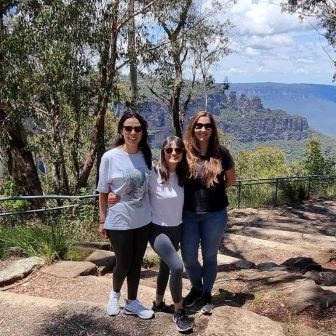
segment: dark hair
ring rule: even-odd
[[[127,112],[123,114],[118,123],[118,132],[117,137],[113,144],[113,147],[117,147],[122,145],[126,142],[121,134],[124,124],[125,121],[130,118],[134,118],[138,120],[142,128],[142,135],[141,139],[139,143],[139,148],[143,154],[146,163],[149,169],[151,170],[152,164],[152,155],[150,147],[148,143],[148,126],[146,121],[140,114],[133,112]]]
[[[191,119],[188,125],[185,133],[184,140],[187,152],[187,158],[190,171],[189,177],[197,178],[197,162],[200,157],[200,153],[199,144],[197,139],[195,135],[195,127],[200,117],[207,117],[210,119],[212,126],[212,132],[209,141],[206,156],[206,160],[204,160],[204,177],[205,183],[207,187],[213,186],[214,184],[218,182],[217,178],[220,173],[222,169],[221,160],[221,147],[219,142],[219,138],[215,120],[213,116],[208,112],[204,111],[200,111],[195,114]]]
[[[178,184],[182,187],[184,183],[188,172],[188,166],[185,147],[182,139],[176,136],[168,136],[164,141],[162,145],[160,155],[160,159],[157,164],[156,167],[161,179],[161,182],[164,183],[169,181],[169,171],[167,163],[165,159],[164,150],[169,147],[173,142],[176,146],[183,149],[181,161],[177,165],[176,172],[178,179]]]

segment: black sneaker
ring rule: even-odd
[[[155,312],[161,312],[170,314],[174,314],[175,311],[174,306],[175,305],[169,305],[171,306],[166,305],[164,301],[163,301],[158,305],[157,306],[154,300],[153,303],[152,310]]]
[[[191,288],[191,290],[187,296],[183,299],[183,306],[187,308],[189,308],[193,306],[199,301],[201,300],[202,296],[202,291],[198,290],[195,288]]]
[[[192,326],[191,322],[183,309],[178,309],[175,313],[173,319],[174,323],[175,322],[177,330],[180,332],[187,332],[191,330],[192,330]]]
[[[212,297],[211,293],[207,292],[206,292],[202,294],[201,300],[200,300],[202,305],[201,312],[208,315],[212,314],[212,313],[214,306],[212,303]]]

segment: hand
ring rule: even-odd
[[[99,230],[98,228],[99,233],[102,237],[106,239],[108,238],[106,229],[104,227],[104,223],[99,223]]]
[[[108,195],[108,206],[110,207],[114,205],[120,201],[120,196],[118,195],[116,195],[111,192]]]

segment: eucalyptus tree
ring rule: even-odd
[[[26,122],[35,146],[35,151],[47,161],[52,175],[52,192],[69,194],[75,191],[78,183],[83,174],[81,170],[83,156],[87,154],[85,146],[86,137],[93,132],[89,130],[84,134],[85,127],[92,118],[90,109],[93,104],[94,94],[90,87],[96,83],[93,69],[87,56],[88,48],[92,39],[92,12],[94,12],[94,3],[90,1],[56,1],[19,1],[11,18],[12,26],[11,41],[14,54],[13,67],[19,75],[19,80],[17,84],[21,93],[26,95],[27,109],[23,117]]]
[[[111,136],[111,132],[106,134],[105,121],[106,115],[117,89],[118,73],[129,61],[126,45],[128,24],[132,18],[150,7],[152,2],[139,6],[130,14],[127,1],[70,0],[46,1],[18,1],[11,19],[11,48],[13,56],[13,71],[18,74],[17,88],[26,98],[27,108],[22,116],[27,122],[37,152],[45,158],[52,167],[53,177],[53,192],[68,194],[78,192],[80,188],[87,186],[94,163],[98,166],[105,149],[106,138]]]
[[[127,49],[127,37],[128,30],[132,25],[134,17],[149,10],[157,0],[139,2],[136,7],[133,1],[113,0],[109,0],[104,2],[97,1],[100,14],[96,15],[97,21],[95,24],[95,34],[96,40],[92,47],[96,52],[98,57],[98,66],[99,78],[97,88],[97,101],[95,111],[96,118],[94,130],[91,143],[90,155],[84,164],[85,172],[84,176],[86,179],[96,158],[97,174],[101,158],[105,150],[104,132],[105,116],[113,95],[118,89],[117,81],[118,75],[122,68],[129,64],[131,57],[131,67],[136,64],[135,54],[132,45]],[[136,91],[133,94],[133,102],[136,96]],[[133,81],[133,90],[136,85]],[[132,38],[132,32],[128,37]]]
[[[323,35],[334,49],[336,48],[336,1],[332,0],[283,0],[282,3],[282,9],[287,12],[292,13],[298,13],[301,19],[306,18],[316,18],[323,30],[318,32]],[[336,60],[334,59],[328,54],[331,60],[336,67]],[[336,80],[336,71],[333,76],[333,80]]]
[[[336,163],[335,158],[327,152],[322,152],[321,145],[319,141],[315,139],[310,139],[305,148],[304,157],[302,161],[303,172],[307,175],[316,175],[331,174],[335,173]]]
[[[201,76],[207,84],[210,75],[208,68],[229,52],[228,43],[228,32],[231,26],[227,19],[220,23],[215,17],[215,12],[224,8],[214,1],[211,8],[202,8],[202,3],[194,0],[173,1],[167,2],[161,2],[153,6],[151,21],[146,24],[152,28],[146,37],[146,48],[144,56],[144,63],[143,76],[151,92],[167,106],[172,122],[172,127],[175,134],[181,137],[184,118],[190,101],[197,78],[200,74],[199,71],[203,69]],[[191,80],[187,86],[186,82],[187,78]]]
[[[0,155],[6,158],[4,161],[8,166],[8,171],[14,180],[19,194],[26,195],[42,194],[42,190],[36,167],[33,158],[32,152],[29,146],[25,129],[21,119],[27,108],[27,97],[26,93],[21,91],[19,83],[20,83],[19,75],[12,63],[14,54],[12,46],[19,50],[19,47],[12,43],[10,30],[8,26],[8,17],[11,11],[17,5],[18,1],[2,1],[0,4],[0,130]],[[32,203],[38,207],[42,202],[37,201]]]

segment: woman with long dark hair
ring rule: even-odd
[[[152,170],[149,180],[149,186],[148,191],[152,220],[150,238],[151,245],[160,258],[160,266],[157,280],[156,297],[152,309],[156,312],[160,312],[173,313],[173,319],[179,332],[185,332],[192,329],[192,325],[182,306],[182,282],[183,264],[181,259],[177,253],[180,243],[182,226],[182,214],[184,198],[184,183],[188,171],[185,147],[182,139],[175,136],[169,136],[164,141],[161,148],[159,161]],[[174,308],[165,304],[164,299],[165,292],[168,282],[168,278],[171,295],[174,303]],[[119,196],[110,194],[109,199],[109,206],[115,206],[119,200]]]
[[[154,313],[151,309],[145,308],[137,299],[137,295],[142,261],[148,242],[150,230],[151,214],[147,191],[149,174],[151,170],[151,152],[148,141],[147,123],[140,114],[128,112],[124,114],[119,121],[117,138],[114,143],[113,148],[104,154],[100,163],[98,189],[99,195],[99,233],[109,239],[115,253],[116,263],[113,274],[113,286],[107,307],[107,313],[112,316],[120,314],[120,291],[125,279],[127,279],[128,291],[128,296],[125,302],[124,313],[138,316],[143,319],[150,319]],[[119,196],[119,203],[112,207],[108,207],[108,195],[109,191]]]
[[[189,175],[185,183],[185,199],[184,204],[181,249],[183,261],[192,286],[190,293],[183,300],[184,307],[190,308],[198,302],[202,302],[202,313],[211,313],[213,309],[211,291],[217,275],[217,255],[219,246],[227,224],[227,211],[228,201],[226,189],[235,183],[236,177],[233,160],[227,148],[220,145],[215,120],[210,113],[202,111],[195,114],[190,121],[186,130],[184,140],[187,152],[187,157],[189,168]],[[198,261],[198,254],[199,244],[201,248],[203,264]]]

